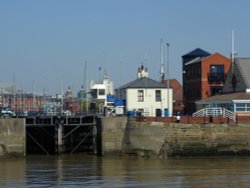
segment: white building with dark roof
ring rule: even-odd
[[[118,98],[126,100],[126,112],[136,112],[141,114],[145,116],[150,116],[155,117],[157,116],[164,117],[172,116],[173,110],[173,104],[172,89],[168,88],[162,83],[154,80],[150,78],[148,78],[148,74],[147,69],[142,66],[138,69],[137,79],[117,89],[116,90]]]

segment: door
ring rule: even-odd
[[[168,109],[164,109],[164,116],[166,117],[170,116],[169,115]]]
[[[156,109],[156,117],[161,117],[162,116],[162,112],[161,109]]]

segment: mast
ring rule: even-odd
[[[87,88],[87,61],[85,61],[84,72],[83,84],[83,88],[86,92]]]
[[[170,67],[169,62],[169,48],[170,44],[168,43],[166,43],[167,47],[167,85],[168,93],[167,97],[168,103],[167,101],[168,114],[168,118],[170,114],[170,91],[169,93],[170,87],[170,80],[169,71]]]
[[[13,108],[12,108],[15,114],[16,110],[16,85],[15,72],[13,75]]]
[[[61,115],[63,115],[64,109],[64,103],[63,105],[64,101],[64,95],[63,88],[64,90],[63,86],[64,87],[63,79],[62,77],[61,84]]]
[[[163,39],[161,39],[160,50],[161,59],[160,60],[160,79],[163,83],[164,79],[164,43]]]
[[[84,98],[86,106],[86,107],[85,111],[86,109],[86,113],[88,113],[88,103],[87,99],[88,85],[87,76],[88,78],[87,73],[87,61],[85,61],[84,74],[84,92],[85,90]]]
[[[232,30],[232,56],[231,54],[232,58],[232,80],[231,80],[233,92],[237,91],[236,90],[237,80],[235,73],[235,57],[234,42],[234,30]]]
[[[231,51],[232,55],[231,53],[232,63],[232,72],[234,75],[235,71],[235,64],[234,66],[235,62],[235,57],[234,44],[234,30],[232,30],[232,53]]]

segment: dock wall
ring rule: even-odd
[[[135,155],[145,157],[157,156],[162,158],[170,156],[182,156],[213,155],[250,155],[250,123],[236,125],[234,124],[183,124],[173,123],[151,122],[147,122],[127,121],[127,118],[117,117],[103,118],[103,137],[102,141],[103,145],[103,154],[118,153],[125,155]]]
[[[3,156],[11,155],[24,156],[25,154],[25,144],[26,146],[25,139],[25,119],[9,118],[5,119],[0,119],[0,157],[5,157]]]
[[[127,123],[127,118],[125,117],[104,117],[106,118],[102,118],[101,122],[102,128],[101,145],[102,143],[102,155],[113,154],[121,154],[121,151],[123,146]]]

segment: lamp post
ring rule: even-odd
[[[168,92],[167,97],[167,102],[168,116],[169,118],[170,112],[170,102],[169,101],[170,97],[169,94],[170,96],[169,90],[170,86],[169,83],[170,85],[169,80],[169,48],[170,44],[168,43],[166,43],[167,47],[167,76],[166,74],[167,80],[167,87],[168,91],[166,92]]]

